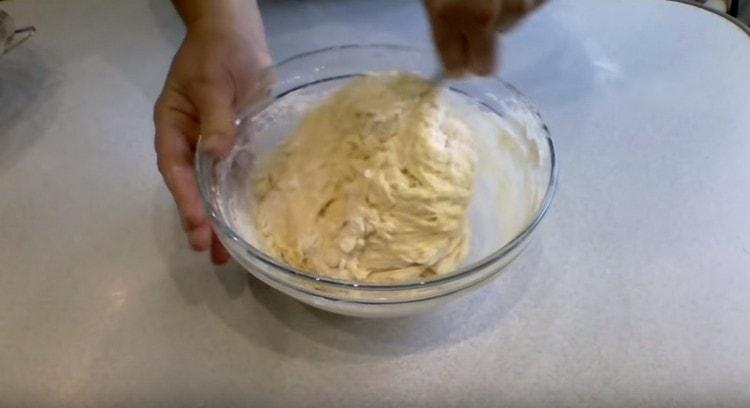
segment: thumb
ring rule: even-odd
[[[200,132],[202,140],[201,144],[201,148],[204,152],[220,156],[227,154],[231,149],[234,143],[235,139],[236,128],[235,124],[236,116],[233,104],[233,96],[231,91],[215,87],[208,86],[201,90],[197,93],[195,103],[200,123]]]

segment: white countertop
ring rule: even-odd
[[[374,321],[340,317],[310,309],[266,287],[235,266],[213,269],[205,256],[192,254],[181,232],[170,196],[156,171],[151,112],[172,54],[181,39],[182,26],[166,0],[19,0],[0,3],[20,23],[34,23],[39,30],[34,38],[0,60],[0,406],[458,406],[750,406],[750,37],[726,19],[695,7],[659,0],[555,0],[505,40],[503,75],[538,105],[556,140],[560,162],[560,186],[552,209],[531,246],[506,273],[476,293],[432,314],[396,320]],[[419,2],[350,0],[328,1],[274,0],[262,5],[275,58],[334,44],[385,42],[428,44],[428,35]]]

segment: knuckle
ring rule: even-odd
[[[191,86],[195,88],[211,86],[210,85],[215,82],[214,75],[203,70],[201,70],[193,76],[190,80]]]
[[[203,215],[198,213],[188,213],[183,215],[183,220],[186,230],[192,232],[197,232],[193,235],[198,236],[201,231],[194,231],[203,224]]]
[[[166,159],[158,155],[157,160],[157,167],[160,173],[168,186],[172,186],[175,178],[175,172],[174,167],[168,165]]]
[[[214,87],[221,82],[220,75],[216,72],[217,70],[211,67],[201,67],[194,72],[189,78],[188,82],[193,89],[209,88]]]
[[[182,171],[180,167],[173,164],[171,160],[167,157],[163,155],[157,155],[157,167],[160,173],[167,184],[170,188],[178,184],[182,176]]]
[[[157,167],[162,176],[165,176],[167,171],[164,159],[160,156],[157,156]]]
[[[203,251],[207,249],[203,239],[196,232],[187,230],[188,241],[194,251]]]
[[[165,111],[166,110],[165,105],[163,101],[163,96],[160,96],[156,101],[153,108],[153,117],[154,123],[157,123],[163,119]]]

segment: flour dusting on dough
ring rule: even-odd
[[[281,147],[262,165],[258,176],[252,179],[257,229],[263,245],[271,254],[300,269],[324,276],[356,281],[397,282],[452,272],[468,253],[469,233],[467,210],[472,192],[476,160],[470,128],[444,102],[440,92],[424,79],[408,74],[381,74],[361,77],[353,80],[303,117],[296,129]]]

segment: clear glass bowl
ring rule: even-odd
[[[229,155],[221,159],[203,153],[197,148],[196,163],[200,190],[214,227],[221,241],[235,259],[252,274],[274,288],[312,306],[336,313],[366,317],[391,317],[425,311],[465,294],[496,275],[524,250],[532,233],[549,208],[556,184],[556,165],[553,143],[540,116],[522,95],[498,78],[469,78],[447,82],[446,89],[472,101],[483,114],[495,115],[510,131],[522,136],[516,143],[507,138],[500,138],[481,149],[474,199],[470,207],[471,250],[463,265],[453,273],[396,284],[380,284],[345,281],[317,276],[290,266],[264,252],[254,237],[250,207],[250,178],[258,161],[276,149],[295,127],[298,120],[316,102],[354,77],[373,72],[407,71],[432,78],[441,68],[431,52],[403,46],[387,45],[351,45],[331,48],[305,53],[283,61],[264,74],[249,105],[239,114],[237,143]]]

